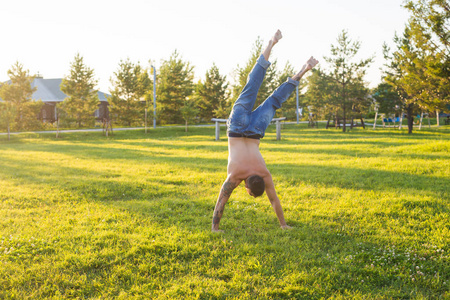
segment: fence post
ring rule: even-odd
[[[217,142],[220,138],[220,125],[219,121],[215,121],[215,139]]]
[[[145,132],[147,135],[147,108],[145,108]]]
[[[276,140],[280,140],[281,138],[281,124],[280,120],[277,120],[276,123]]]
[[[375,117],[373,127],[373,129],[376,129],[376,123],[378,115],[378,111],[375,112]]]

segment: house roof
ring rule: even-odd
[[[60,86],[62,82],[62,78],[50,79],[45,79],[41,77],[36,77],[31,84],[32,88],[37,87],[36,91],[32,95],[32,99],[36,101],[41,100],[44,102],[62,102],[68,96],[60,90]],[[98,91],[98,97],[101,102],[107,102],[107,98],[111,95]]]
[[[35,92],[33,93],[32,97],[35,101],[40,99],[44,102],[60,102],[64,100],[67,96],[66,94],[61,91],[60,87],[62,80],[61,78],[55,79],[51,79],[35,78],[31,84],[32,88],[37,88]]]

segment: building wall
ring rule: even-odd
[[[43,122],[47,122],[52,123],[56,121],[56,102],[44,102],[44,104],[41,110],[39,117]],[[98,109],[94,112],[94,115],[96,119],[101,121],[104,119],[109,119],[109,105],[107,102],[103,101],[98,105]]]

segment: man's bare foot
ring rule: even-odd
[[[220,233],[225,231],[224,230],[214,229],[212,229],[212,232]]]
[[[305,65],[306,69],[306,70],[310,70],[316,66],[318,64],[318,60],[317,60],[313,57],[311,57],[306,63]]]
[[[272,41],[272,45],[274,45],[282,38],[282,34],[280,30],[277,30],[277,31],[274,35],[271,40]]]
[[[293,79],[297,81],[298,81],[302,78],[305,73],[313,68],[318,64],[318,60],[317,60],[313,57],[311,57],[302,68],[301,71],[291,78]]]
[[[268,60],[273,46],[278,43],[278,42],[282,37],[281,31],[279,30],[277,30],[277,31],[271,39],[262,54],[264,57],[267,62]]]

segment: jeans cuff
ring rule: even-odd
[[[289,77],[287,81],[287,82],[292,84],[296,86],[300,85],[299,84],[299,81],[297,81]]]
[[[270,62],[266,60],[262,54],[261,54],[257,61],[258,64],[265,69],[267,69],[271,64]]]

